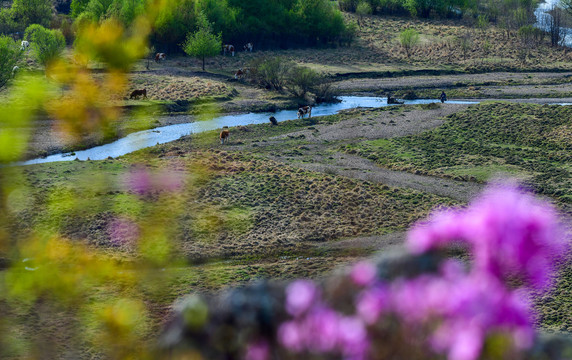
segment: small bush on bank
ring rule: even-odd
[[[297,66],[292,68],[288,77],[288,89],[293,96],[300,98],[304,98],[308,92],[312,91],[311,90],[318,81],[320,75],[315,71],[309,68]]]
[[[292,63],[280,57],[271,58],[265,57],[254,59],[249,65],[250,71],[250,78],[262,87],[272,90],[281,91],[285,88],[290,70],[292,67]]]
[[[298,66],[283,58],[278,57],[276,58],[257,58],[250,62],[247,72],[247,77],[258,85],[267,89],[278,91],[286,90],[295,97],[301,99],[305,99],[309,93],[313,93],[316,103],[325,102],[337,102],[334,89],[330,81],[325,77],[314,70],[303,66]]]

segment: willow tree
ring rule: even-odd
[[[202,61],[202,70],[205,71],[205,59],[208,57],[213,57],[220,53],[222,45],[222,35],[219,33],[218,35],[213,33],[212,26],[203,12],[200,12],[197,18],[197,31],[193,33],[189,33],[185,41],[182,46],[185,53]]]

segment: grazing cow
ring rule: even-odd
[[[227,44],[225,45],[223,45],[223,55],[226,55],[228,51],[233,57],[235,54],[235,47],[233,45]]]
[[[237,79],[244,77],[245,73],[245,71],[241,68],[235,73],[234,78]]]
[[[222,132],[221,130],[220,137],[221,145],[228,141],[230,137],[230,133],[228,129],[228,126],[224,126]]]
[[[249,42],[250,43],[248,43],[243,47],[244,51],[248,51],[251,52],[253,51],[253,44]]]
[[[19,71],[19,67],[18,66],[14,66],[12,70],[12,73],[11,74],[13,78],[14,78],[18,71]]]
[[[272,115],[269,119],[272,125],[278,125],[278,123],[277,119],[273,116]]]
[[[157,62],[161,61],[166,60],[166,54],[164,53],[156,53],[155,58],[155,62]]]
[[[248,75],[249,75],[251,71],[250,68],[240,68],[235,74],[235,79],[243,78]]]
[[[311,114],[312,108],[311,106],[302,106],[304,107],[300,107],[297,114],[298,114],[298,119],[303,118],[307,113],[309,116],[309,118],[311,118]]]
[[[402,101],[398,101],[396,98],[392,97],[390,93],[388,93],[387,98],[387,104],[389,105],[404,104],[404,102]]]
[[[27,41],[25,40],[21,42],[21,51],[23,51],[29,48],[30,47],[30,43]]]
[[[136,99],[140,96],[142,96],[145,98],[147,98],[147,94],[146,89],[141,89],[143,90],[135,90],[131,93],[130,98],[131,99]]]

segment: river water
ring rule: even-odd
[[[536,21],[535,26],[545,31],[549,32],[552,16],[548,12],[558,6],[561,0],[546,0],[538,6],[538,7],[535,11]],[[572,48],[572,28],[561,28],[562,35],[566,35],[565,40],[565,45]]]
[[[251,113],[235,115],[229,115],[217,117],[210,120],[171,125],[134,133],[108,144],[73,153],[56,154],[43,158],[34,159],[16,164],[17,165],[26,165],[64,161],[71,161],[75,159],[84,160],[103,160],[109,157],[118,157],[142,149],[160,144],[171,142],[187,135],[211,130],[220,129],[224,126],[234,127],[254,124],[269,123],[269,117],[274,116],[279,122],[297,118],[297,110],[283,110],[273,113]],[[335,114],[342,110],[360,107],[381,107],[388,106],[386,98],[372,97],[342,96],[341,102],[333,104],[323,104],[315,106],[312,110],[312,116],[322,116]],[[439,100],[422,99],[418,100],[404,101],[406,105],[435,103]],[[461,104],[470,104],[478,102],[456,101],[449,101],[446,103]]]

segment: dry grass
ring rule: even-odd
[[[140,74],[138,73],[131,76],[130,89],[125,93],[129,93],[133,90],[146,88],[148,99],[157,100],[175,101],[178,100],[190,100],[202,97],[223,95],[227,94],[232,90],[227,85],[219,81],[208,79],[204,79],[197,77],[169,76],[150,74]]]

